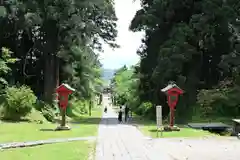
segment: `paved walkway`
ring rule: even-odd
[[[123,124],[118,124],[117,115],[110,106],[108,109],[108,113],[104,114],[103,118],[99,127],[99,134],[96,151],[96,160],[205,160],[239,160],[240,154],[240,141],[235,137],[220,137],[178,138],[165,138],[153,139],[144,137],[139,130],[135,127],[131,125]],[[103,97],[104,107],[108,104],[109,101],[107,97]]]
[[[235,137],[205,137],[207,138],[199,137],[200,138],[194,137],[196,138],[170,138],[154,139],[152,142],[152,149],[150,149],[154,152],[163,151],[167,153],[173,158],[177,159],[178,160],[239,160],[240,158],[240,141]]]
[[[117,118],[117,114],[115,113],[111,107],[108,108],[108,113],[104,114],[104,115],[99,127],[99,134],[96,151],[96,160],[169,160],[170,158],[165,154],[160,151],[156,153],[151,153],[150,147],[151,149],[150,143],[148,143],[150,140],[143,136],[141,132],[135,127],[130,125],[124,124],[118,124]]]

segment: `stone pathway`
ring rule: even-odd
[[[77,141],[86,140],[96,140],[96,137],[76,137],[74,138],[62,138],[54,139],[42,140],[34,141],[22,142],[18,142],[4,143],[0,144],[0,149],[8,149],[12,148],[27,147],[31,147],[39,145],[49,144],[65,142]]]
[[[171,138],[155,139],[151,141],[152,148],[150,149],[154,152],[158,152],[159,150],[163,151],[167,153],[173,158],[179,160],[239,160],[240,158],[240,141],[235,137],[208,137],[204,138],[200,137],[198,138]]]
[[[104,114],[101,122],[99,126],[99,132],[97,141],[96,154],[95,160],[205,160],[240,160],[240,141],[235,137],[221,137],[177,138],[165,138],[153,139],[144,137],[142,134],[135,126],[126,124],[118,124],[117,115],[110,106],[108,109],[108,113]],[[104,106],[107,106],[109,99],[105,96],[103,99]]]
[[[170,160],[171,158],[166,154],[159,151],[157,153],[150,150],[151,146],[150,140],[142,135],[142,133],[135,127],[131,125],[125,124],[118,124],[117,115],[110,106],[107,113],[103,115],[102,121],[99,126],[99,131],[98,135],[99,135],[97,143],[96,152],[96,160]]]

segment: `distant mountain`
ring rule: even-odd
[[[103,69],[102,76],[103,80],[104,80],[109,84],[110,84],[110,80],[113,78],[115,71],[114,69]]]

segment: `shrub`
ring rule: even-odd
[[[45,103],[44,101],[38,100],[36,104],[35,105],[36,110],[40,111],[45,118],[47,120],[51,122],[54,122],[55,118],[57,115],[59,111],[58,110],[56,104],[52,104],[52,105]]]
[[[141,104],[138,108],[136,112],[141,115],[148,115],[150,110],[153,106],[151,102],[145,102],[141,103]]]
[[[27,86],[22,86],[18,87],[10,87],[6,88],[5,93],[3,97],[4,97],[3,113],[3,117],[6,119],[13,120],[19,120],[23,117],[30,113],[37,99],[32,90]]]
[[[34,106],[37,111],[41,111],[42,109],[43,107],[44,109],[45,103],[45,102],[41,100],[37,100]]]
[[[67,115],[70,116],[74,116],[76,114],[84,114],[88,113],[88,109],[89,105],[88,101],[84,100],[79,100],[75,98],[71,100],[70,99],[69,105],[67,111],[68,109]],[[76,113],[73,113],[74,112]]]
[[[43,115],[48,121],[53,122],[54,122],[56,115],[55,117],[55,112],[53,107],[52,106],[48,104],[44,104],[44,105],[41,110],[41,111]]]
[[[234,117],[239,115],[240,111],[240,105],[239,107],[240,101],[239,97],[240,87],[238,86],[235,86],[231,87],[220,87],[216,89],[206,90],[201,90],[198,95],[198,99],[199,111],[200,112],[202,116],[234,116]]]
[[[136,111],[141,104],[140,100],[138,96],[131,96],[128,100],[126,104],[130,107],[132,111]]]

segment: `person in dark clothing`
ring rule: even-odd
[[[120,105],[120,109],[118,115],[118,120],[120,124],[122,121],[122,107]]]
[[[106,114],[107,112],[107,106],[105,106],[104,111]]]
[[[125,106],[125,122],[127,122],[129,115],[129,107],[127,106]]]

